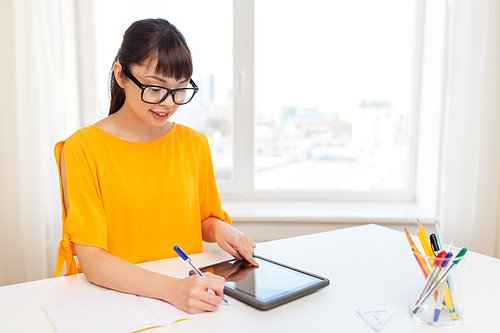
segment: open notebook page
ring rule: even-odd
[[[118,333],[133,332],[147,328],[158,326],[168,325],[183,319],[189,319],[210,314],[211,312],[196,314],[190,314],[176,308],[172,305],[164,301],[108,290],[44,305],[42,307],[57,333],[109,332]],[[230,305],[221,304],[216,311],[221,311],[239,306],[243,303],[226,295]]]
[[[168,324],[153,311],[137,296],[108,290],[44,305],[42,307],[57,333],[83,333],[92,332],[97,333],[114,332],[118,333],[131,332],[152,327],[165,325]]]

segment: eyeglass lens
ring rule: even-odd
[[[156,87],[147,87],[144,88],[142,97],[145,102],[152,103],[157,103],[160,101],[168,94],[168,90]],[[189,102],[193,98],[194,94],[194,89],[178,89],[173,94],[173,100],[175,104],[184,104]]]

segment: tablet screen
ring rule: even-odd
[[[305,288],[322,280],[313,276],[267,261],[257,257],[253,258],[259,263],[259,267],[255,267],[246,261],[242,260],[234,260],[213,266],[204,270],[223,277],[226,279],[225,286],[246,294],[259,300],[264,302],[272,298],[275,298],[299,289]]]

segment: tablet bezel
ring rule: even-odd
[[[329,285],[330,281],[327,278],[293,267],[284,264],[255,254],[254,257],[293,271],[316,278],[319,280],[311,285],[290,291],[283,295],[277,297],[273,297],[266,301],[262,301],[252,296],[240,291],[233,289],[233,287],[225,284],[224,293],[241,301],[261,310],[267,310],[301,297],[304,296]],[[199,268],[201,271],[229,262],[237,259],[232,259]],[[190,275],[196,274],[191,270]]]

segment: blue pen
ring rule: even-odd
[[[201,277],[206,278],[202,272],[193,264],[191,260],[188,256],[180,247],[176,246],[174,246],[174,249],[179,256],[192,267],[195,272]],[[229,305],[229,303],[225,297],[223,296],[222,295],[222,300],[227,304],[225,305]]]
[[[443,299],[446,286],[446,281],[444,281],[440,284],[439,289],[438,296],[436,302],[435,310],[434,315],[434,321],[436,322],[438,321],[442,305],[443,305]],[[441,266],[442,266],[443,270],[447,265],[449,259],[453,256],[452,252],[448,252],[446,257]]]

